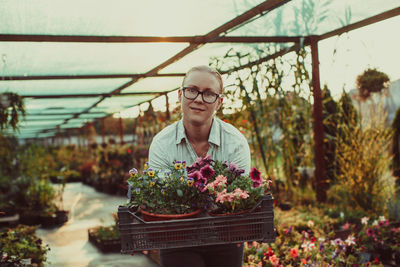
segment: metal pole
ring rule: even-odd
[[[326,194],[326,184],[325,180],[326,170],[325,160],[324,141],[323,121],[322,100],[322,95],[320,86],[319,67],[318,44],[318,36],[312,36],[311,39],[312,65],[312,87],[314,100],[313,111],[314,144],[315,162],[315,172],[316,186],[317,200],[320,202],[325,202],[327,197]]]

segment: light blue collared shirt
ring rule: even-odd
[[[187,165],[192,165],[198,157],[192,146],[186,136],[182,118],[180,121],[168,126],[161,131],[154,137],[149,150],[149,167],[158,170],[166,169],[171,166],[174,160],[182,161],[186,161]],[[224,122],[218,118],[214,117],[208,140],[210,145],[207,154],[209,154],[213,160],[224,161],[237,164],[239,169],[244,169],[245,173],[249,173],[251,164],[250,150],[247,140],[240,131],[230,124]]]

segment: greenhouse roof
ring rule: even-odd
[[[129,0],[110,1],[100,0],[77,1],[53,0],[29,1],[1,0],[0,11],[0,93],[9,92],[17,93],[25,98],[27,115],[16,135],[20,138],[33,138],[50,137],[61,131],[81,127],[85,124],[152,100],[179,88],[183,75],[192,65],[207,64],[210,57],[222,57],[230,46],[240,47],[245,43],[276,42],[286,44],[290,47],[306,42],[309,36],[316,36],[322,40],[400,14],[400,0],[266,0],[222,0],[218,1],[204,0],[133,1]]]

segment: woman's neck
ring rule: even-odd
[[[191,144],[200,144],[208,141],[209,136],[213,120],[210,120],[210,122],[205,124],[199,125],[195,125],[189,122],[185,122],[185,120],[183,120],[186,136]]]

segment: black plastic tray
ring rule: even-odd
[[[238,243],[248,241],[271,242],[275,242],[275,235],[273,221],[274,217],[273,206],[273,199],[271,195],[265,195],[259,203],[248,212],[240,215],[219,216],[215,217],[204,214],[197,218],[174,220],[151,222],[145,222],[142,218],[140,212],[132,212],[127,207],[121,206],[118,209],[119,227],[121,238],[121,253],[126,254],[137,251],[199,246]]]

